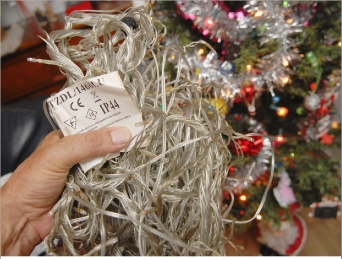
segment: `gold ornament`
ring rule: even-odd
[[[221,116],[225,116],[228,111],[228,105],[225,100],[221,98],[217,98],[216,107],[215,104],[215,100],[213,97],[210,102],[212,106],[216,108],[219,112]]]
[[[334,87],[340,82],[341,78],[341,69],[336,69],[334,70],[333,70],[331,74],[327,77],[328,79],[327,86],[330,87]]]

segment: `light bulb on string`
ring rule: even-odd
[[[340,126],[339,125],[338,121],[332,121],[331,123],[331,127],[334,129],[339,129]]]
[[[214,7],[214,9],[210,16],[205,19],[204,21],[204,25],[205,25],[207,29],[211,29],[215,24],[215,20],[217,16],[221,9],[217,3]]]
[[[284,142],[284,138],[282,134],[283,132],[283,130],[281,129],[279,129],[278,134],[275,139],[275,140],[277,144],[282,144]]]
[[[207,36],[211,33],[210,32],[208,29],[204,29],[206,30],[203,30],[202,34],[205,36]]]
[[[229,19],[234,19],[235,17],[235,13],[233,12],[228,12],[228,15]]]
[[[272,97],[272,100],[273,104],[278,103],[280,101],[280,97],[276,95],[275,94],[272,86],[270,89],[271,90],[269,90]]]
[[[261,220],[262,218],[262,217],[259,213],[256,218],[257,220]]]
[[[283,84],[287,84],[289,82],[289,78],[290,77],[286,76],[281,79]]]
[[[280,97],[275,95],[274,97],[273,95],[272,101],[273,99],[273,103],[278,103],[280,101]]]
[[[196,18],[195,14],[189,14],[189,17],[193,22]]]
[[[205,19],[204,22],[205,26],[209,29],[211,29],[214,25],[215,24],[213,19],[209,17]]]
[[[252,67],[249,63],[247,66],[246,64],[246,72],[249,73],[251,71]]]
[[[171,62],[174,60],[175,60],[176,57],[174,53],[171,53],[169,56],[168,60]]]
[[[303,107],[299,107],[296,109],[296,113],[299,115],[302,115],[304,110]]]
[[[288,109],[285,107],[278,107],[276,110],[277,115],[281,117],[285,117],[288,113]]]
[[[265,13],[261,10],[258,10],[254,15],[256,17],[260,17]]]
[[[244,201],[248,200],[247,199],[247,196],[245,195],[241,195],[239,198],[239,200]]]
[[[284,57],[282,60],[282,62],[283,66],[287,67],[289,64],[288,60]]]
[[[202,48],[201,48],[197,51],[197,55],[202,55],[204,53],[204,49]]]
[[[204,48],[200,47],[201,48],[198,48],[196,52],[196,56],[198,60],[203,60],[204,57],[203,56],[205,52]]]
[[[292,24],[293,23],[293,19],[292,18],[288,18],[286,21],[287,24]]]
[[[284,137],[281,135],[277,135],[276,137],[276,141],[278,144],[282,144],[284,141]]]
[[[236,16],[238,20],[244,17],[245,15],[243,11],[238,11],[236,14]]]
[[[316,82],[312,82],[310,85],[310,89],[311,91],[315,91],[317,87],[316,86]]]

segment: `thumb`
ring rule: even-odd
[[[80,162],[86,161],[92,158],[106,155],[109,153],[116,152],[128,145],[131,139],[131,134],[128,128],[124,127],[113,127],[109,128],[104,128],[84,133],[67,136],[59,140],[53,147],[53,152],[48,152],[52,156],[50,161],[55,161],[57,166],[62,170],[69,170],[74,165]]]

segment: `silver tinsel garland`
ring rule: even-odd
[[[274,52],[259,58],[255,65],[238,74],[233,71],[227,72],[221,62],[215,57],[209,57],[209,62],[205,63],[200,60],[196,59],[196,53],[190,53],[187,60],[200,69],[199,77],[207,78],[206,82],[214,83],[224,89],[224,96],[230,96],[232,100],[235,96],[239,96],[241,89],[246,81],[252,82],[257,93],[266,85],[268,90],[274,95],[273,88],[282,88],[287,84],[291,82],[290,76],[293,72],[289,65],[294,69],[301,59],[297,52],[297,47],[301,42],[295,42],[292,36],[296,33],[301,32],[303,27],[312,16],[310,9],[295,11],[294,6],[300,3],[300,1],[288,1],[286,5],[281,1],[247,1],[243,11],[233,12],[228,12],[220,7],[217,1],[204,0],[202,1],[188,1],[178,0],[179,9],[199,28],[206,31],[210,38],[217,38],[219,43],[222,39],[239,44],[249,37],[252,31],[257,31],[258,41],[261,46],[270,41],[276,39],[278,43],[278,47]],[[311,3],[305,2],[308,6]],[[208,18],[210,21],[208,25]]]

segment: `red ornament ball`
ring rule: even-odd
[[[230,142],[231,152],[235,154],[240,154],[242,150],[243,155],[248,156],[250,155],[253,156],[257,155],[259,153],[263,146],[263,141],[261,137],[259,136],[252,136],[251,138],[255,140],[252,142],[246,139],[244,139],[240,138],[235,140],[239,146],[240,147],[236,147],[234,142]]]
[[[244,96],[244,99],[248,101],[252,100],[254,98],[255,94],[254,85],[252,84],[249,85],[244,87],[241,91],[241,92]]]

